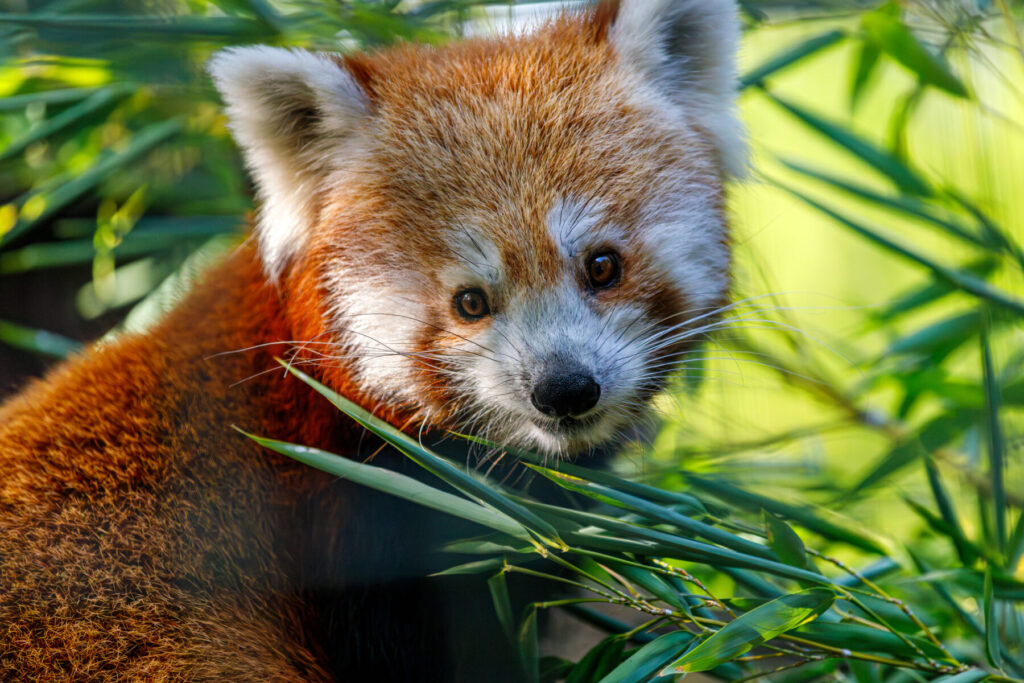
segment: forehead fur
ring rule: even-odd
[[[694,120],[665,115],[642,78],[616,59],[600,13],[586,21],[564,16],[533,35],[464,42],[441,48],[408,45],[379,54],[348,57],[345,63],[369,94],[373,110],[355,178],[363,191],[326,201],[327,224],[344,224],[337,213],[353,212],[353,200],[363,207],[362,214],[388,220],[389,228],[374,237],[398,242],[405,253],[451,254],[453,230],[483,233],[496,246],[510,278],[540,284],[559,276],[562,260],[548,226],[551,212],[565,198],[600,199],[606,219],[625,226],[636,226],[644,215],[658,210],[659,192],[666,204],[675,203],[680,192],[690,191],[720,209],[722,174],[712,144]]]

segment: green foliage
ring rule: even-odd
[[[437,486],[309,448],[256,437],[260,443],[303,462],[480,525],[481,536],[455,542],[446,549],[479,558],[446,571],[489,580],[498,618],[519,649],[525,680],[644,681],[697,669],[724,681],[771,675],[775,681],[1007,681],[1024,679],[1024,470],[1020,468],[1024,401],[1024,253],[1022,249],[1024,149],[1024,45],[1019,1],[742,3],[748,28],[742,104],[755,150],[752,179],[733,188],[737,230],[737,302],[713,341],[684,361],[683,385],[661,404],[667,417],[655,443],[605,471],[514,452],[531,474],[560,485],[566,504],[542,504],[442,457],[317,384],[336,406],[437,476]],[[148,10],[110,0],[52,0],[0,16],[0,287],[23,273],[86,264],[94,276],[75,296],[85,316],[136,303],[211,239],[238,236],[251,209],[249,188],[202,64],[220,46],[254,42],[329,48],[375,46],[398,40],[439,41],[458,32],[480,2],[327,2],[323,0],[172,0]],[[575,661],[539,656],[536,634],[537,612],[561,609],[609,633]],[[515,573],[546,577],[566,589],[563,598],[514,614],[504,578]],[[0,320],[0,342],[58,357],[78,348],[74,341]],[[835,298],[797,306],[806,289]],[[486,453],[501,447],[471,442]]]

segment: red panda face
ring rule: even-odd
[[[500,443],[562,455],[606,443],[632,424],[727,296],[729,256],[721,183],[740,155],[739,132],[732,118],[733,3],[635,0],[606,6],[591,15],[564,18],[532,36],[456,44],[443,50],[409,47],[371,57],[334,58],[260,48],[229,51],[212,66],[264,200],[258,234],[269,277],[276,278],[305,335],[316,338],[328,378],[354,398],[399,418],[475,433]]]

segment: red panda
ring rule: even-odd
[[[3,680],[468,681],[516,679],[487,628],[490,606],[457,583],[429,589],[420,560],[437,540],[423,513],[288,461],[247,442],[232,427],[362,458],[364,434],[298,381],[266,372],[289,349],[317,379],[404,429],[463,429],[506,444],[566,457],[615,440],[660,389],[686,343],[727,297],[730,255],[722,184],[743,168],[744,140],[734,113],[737,10],[733,0],[619,0],[563,16],[527,35],[475,39],[437,48],[407,45],[374,54],[334,55],[267,47],[241,47],[218,52],[209,68],[257,187],[260,205],[251,240],[210,271],[180,304],[153,328],[96,347],[58,367],[0,408],[0,676]]]

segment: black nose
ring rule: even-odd
[[[531,395],[531,401],[538,410],[548,416],[560,418],[583,415],[597,404],[600,397],[600,387],[590,374],[574,373],[563,374],[555,373],[548,373],[537,382]]]

